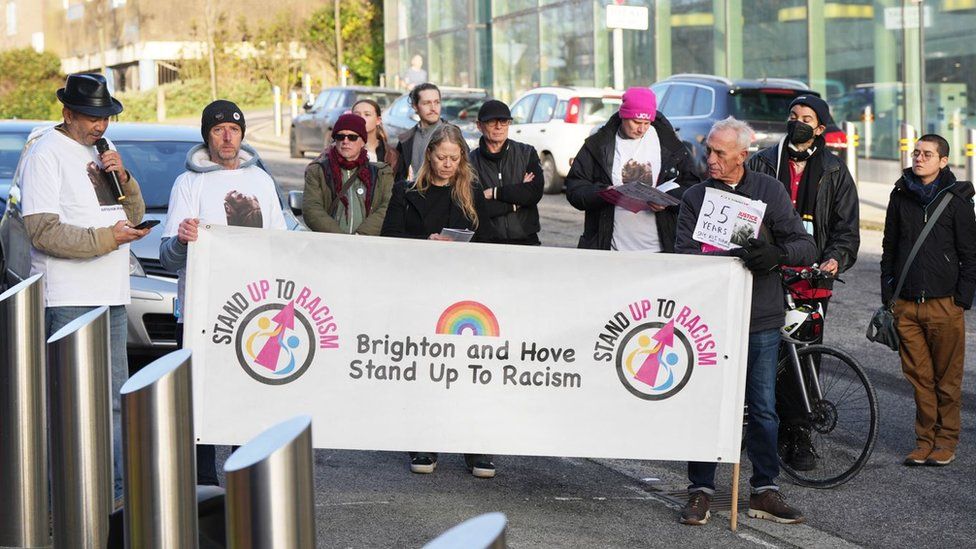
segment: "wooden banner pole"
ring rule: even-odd
[[[737,532],[737,526],[738,510],[739,488],[740,463],[733,463],[732,482],[732,486],[731,493],[732,497],[731,504],[731,511],[730,528],[732,532]]]

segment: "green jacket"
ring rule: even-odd
[[[393,186],[393,171],[386,163],[370,163],[370,167],[376,179],[373,189],[370,211],[365,212],[365,195],[357,194],[357,190],[364,187],[354,173],[349,181],[343,184],[343,193],[350,193],[350,203],[351,219],[347,219],[343,212],[338,211],[342,205],[335,192],[335,185],[326,174],[327,167],[323,164],[329,159],[321,158],[308,165],[305,171],[305,182],[302,211],[305,224],[314,231],[319,232],[372,235],[378,236],[382,227]],[[364,215],[365,219],[360,219],[359,215]]]

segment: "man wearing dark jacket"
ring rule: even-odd
[[[480,109],[478,115],[478,127],[482,134],[479,145],[469,156],[471,165],[478,178],[479,190],[484,194],[486,211],[499,237],[498,242],[511,244],[540,245],[538,235],[540,224],[537,206],[543,195],[544,179],[538,155],[534,148],[529,145],[510,140],[508,136],[512,117],[509,107],[500,100],[488,100]]]
[[[961,427],[961,389],[964,363],[965,339],[964,310],[970,309],[976,289],[976,217],[973,204],[974,188],[971,182],[958,181],[948,168],[949,144],[941,136],[930,134],[921,137],[915,145],[912,168],[905,170],[891,194],[886,214],[881,265],[882,302],[888,307],[892,303],[901,345],[899,350],[903,372],[913,386],[916,406],[916,447],[904,460],[905,465],[945,466],[954,460]],[[893,295],[909,254],[927,221],[946,196],[948,202],[908,269],[904,283],[898,295]]]
[[[394,173],[395,181],[414,180],[423,162],[426,148],[435,130],[443,124],[450,124],[441,118],[441,93],[438,87],[428,82],[416,86],[410,91],[409,96],[410,103],[419,118],[417,125],[400,135],[397,147],[398,158]],[[463,153],[468,154],[467,145],[465,145]]]
[[[777,178],[790,195],[793,206],[800,215],[805,229],[814,237],[819,253],[818,260],[821,270],[836,276],[849,269],[855,263],[859,247],[859,203],[855,183],[846,165],[836,156],[827,151],[823,135],[831,119],[827,102],[813,95],[802,95],[791,101],[786,135],[777,145],[757,152],[747,163],[748,169]],[[791,376],[783,381],[783,389],[794,396],[778,401],[778,411],[783,429],[780,435],[781,457],[795,469],[802,471],[812,470],[816,465],[816,456],[810,440],[810,427],[802,409],[789,403],[803,402]],[[822,308],[826,312],[830,296],[831,281],[820,282],[813,289],[803,280],[804,288],[797,290],[807,299],[797,299],[796,304]]]
[[[802,513],[785,502],[775,482],[779,472],[779,460],[777,450],[778,420],[775,407],[777,358],[785,311],[780,275],[772,270],[782,264],[802,265],[815,261],[817,251],[813,239],[805,230],[782,185],[771,177],[748,170],[744,166],[752,136],[752,129],[743,122],[730,118],[716,123],[707,137],[709,179],[688,189],[683,196],[678,219],[675,249],[677,253],[702,254],[709,249],[692,239],[707,189],[715,189],[761,201],[766,204],[758,238],[749,239],[747,247],[725,252],[708,252],[741,257],[753,274],[753,290],[747,361],[746,400],[748,416],[745,444],[754,469],[750,482],[752,489],[748,512],[749,516],[784,523],[804,522]],[[715,463],[688,463],[689,499],[681,514],[681,523],[699,525],[708,521],[714,487]]]
[[[587,138],[573,162],[565,183],[567,200],[576,208],[585,212],[584,229],[578,248],[612,250],[646,250],[656,252],[673,252],[678,207],[661,208],[652,204],[649,210],[635,213],[606,201],[599,193],[608,187],[639,181],[655,187],[679,199],[686,188],[700,181],[687,148],[679,140],[668,120],[656,110],[656,98],[649,88],[630,88],[625,92],[620,110],[595,134]]]

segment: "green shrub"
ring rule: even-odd
[[[0,118],[41,119],[55,119],[60,117],[60,105],[56,98],[56,90],[63,86],[64,78],[60,71],[60,59],[51,52],[38,53],[28,48],[0,52]]]
[[[179,118],[199,116],[205,106],[211,102],[209,81],[205,79],[192,79],[162,85],[165,95],[167,118]],[[218,88],[218,97],[237,103],[243,110],[270,106],[273,101],[271,89],[265,81],[249,81],[237,80],[221,82]],[[119,121],[127,122],[148,121],[157,121],[157,93],[155,89],[144,92],[127,92],[117,94],[117,98],[123,103],[124,110],[119,116]]]

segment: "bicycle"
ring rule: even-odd
[[[807,430],[815,459],[815,466],[808,470],[798,470],[790,465],[783,455],[789,443],[779,445],[781,469],[797,484],[817,488],[830,488],[843,484],[858,474],[870,458],[877,436],[879,419],[876,393],[864,370],[856,360],[844,351],[816,342],[822,336],[824,311],[822,306],[796,305],[794,287],[801,281],[813,282],[833,278],[815,266],[808,268],[779,268],[786,288],[787,319],[782,330],[781,358],[777,367],[777,408],[790,407],[800,416],[802,429]]]

